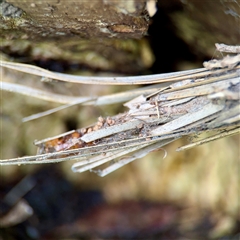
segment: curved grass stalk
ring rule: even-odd
[[[95,125],[36,142],[35,143],[41,150],[39,155],[0,160],[0,165],[33,164],[49,163],[70,160],[78,160],[71,169],[75,172],[82,172],[88,170],[95,172],[100,176],[104,176],[117,169],[180,137],[209,132],[215,134],[177,149],[177,151],[183,150],[225,137],[240,133],[240,76],[239,57],[231,58],[227,57],[221,62],[209,63],[209,69],[199,69],[174,73],[134,77],[122,77],[112,78],[71,76],[52,72],[24,64],[1,62],[2,66],[21,71],[65,81],[93,84],[99,83],[104,84],[134,84],[170,82],[168,86],[155,86],[151,88],[121,93],[95,98],[78,98],[68,104],[75,104],[79,101],[84,104],[102,103],[112,101],[135,98],[124,104],[129,108],[128,112],[99,120]],[[94,169],[113,160],[117,161],[101,170]],[[212,65],[217,66],[223,62],[226,68],[215,69]]]

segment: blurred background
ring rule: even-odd
[[[136,161],[103,178],[89,172],[78,174],[71,171],[72,162],[43,165],[9,166],[1,166],[0,185],[1,206],[0,219],[0,239],[168,239],[239,239],[240,225],[240,190],[239,135],[223,139],[183,152],[175,152],[176,148],[187,143],[190,139],[181,139],[166,146],[167,157],[163,159],[164,151],[153,152],[146,157]],[[188,0],[150,1],[142,0],[46,1],[0,1],[0,59],[31,64],[53,71],[77,75],[94,76],[127,76],[171,72],[202,67],[202,62],[214,58],[221,58],[223,54],[215,51],[215,43],[239,44],[240,34],[240,5],[238,1],[206,1]],[[99,116],[111,116],[128,110],[120,104],[113,104],[105,106],[73,106],[64,110],[26,123],[21,123],[24,117],[59,106],[57,103],[49,102],[10,92],[1,91],[1,130],[0,153],[2,159],[28,155],[35,155],[37,150],[32,142],[95,123]],[[134,89],[142,86],[111,86],[83,85],[53,81],[41,81],[41,77],[1,68],[1,81],[17,83],[56,93],[72,96],[98,96]]]

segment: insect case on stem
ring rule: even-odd
[[[38,154],[34,156],[28,156],[17,158],[0,160],[0,165],[31,164],[37,164],[55,162],[59,162],[69,160],[77,160],[72,167],[73,172],[83,172],[89,170],[95,172],[100,176],[104,176],[130,162],[142,157],[155,150],[183,136],[198,135],[202,133],[209,132],[210,136],[204,138],[177,149],[178,151],[186,149],[224,137],[233,135],[240,132],[240,108],[239,104],[240,98],[239,94],[240,88],[240,54],[233,56],[228,56],[220,60],[215,60],[204,63],[205,68],[174,73],[144,76],[140,76],[138,81],[138,77],[128,77],[124,79],[109,78],[110,82],[118,81],[116,84],[123,84],[127,81],[135,81],[135,84],[145,82],[158,83],[165,82],[169,82],[168,86],[153,88],[138,96],[124,104],[129,110],[126,112],[108,118],[99,117],[96,124],[88,127],[72,131],[50,138],[34,142],[38,149]],[[34,67],[34,74],[41,75],[45,73],[49,78],[49,75],[66,80],[67,76],[54,73]],[[2,66],[17,69],[17,63],[1,62]],[[26,65],[20,70],[29,72],[30,67]],[[108,82],[108,77],[103,79]],[[78,78],[73,76],[74,81]],[[98,77],[96,81],[101,81]],[[102,165],[101,169],[97,168]]]

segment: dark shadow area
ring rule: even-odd
[[[175,4],[171,9],[158,5],[158,10],[152,19],[152,22],[150,26],[148,31],[149,35],[149,39],[152,49],[155,56],[155,61],[151,69],[152,73],[164,73],[171,72],[179,70],[178,68],[178,64],[184,61],[192,62],[196,62],[198,60],[196,56],[192,53],[188,45],[176,35],[176,30],[168,14],[174,11],[182,11],[181,6]]]

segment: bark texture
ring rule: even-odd
[[[10,1],[1,3],[2,13],[1,25],[6,24],[6,30],[13,29],[13,24],[21,33],[19,38],[36,39],[42,38],[77,37],[85,38],[98,37],[122,37],[140,38],[146,33],[148,26],[148,22],[146,18],[145,7],[145,0],[138,1],[134,0],[126,1],[122,0],[116,1],[103,0],[85,1],[78,1],[74,0],[66,1],[61,0],[51,1],[47,0],[39,1],[29,0],[25,1],[19,0]],[[4,36],[8,36],[7,31]]]

